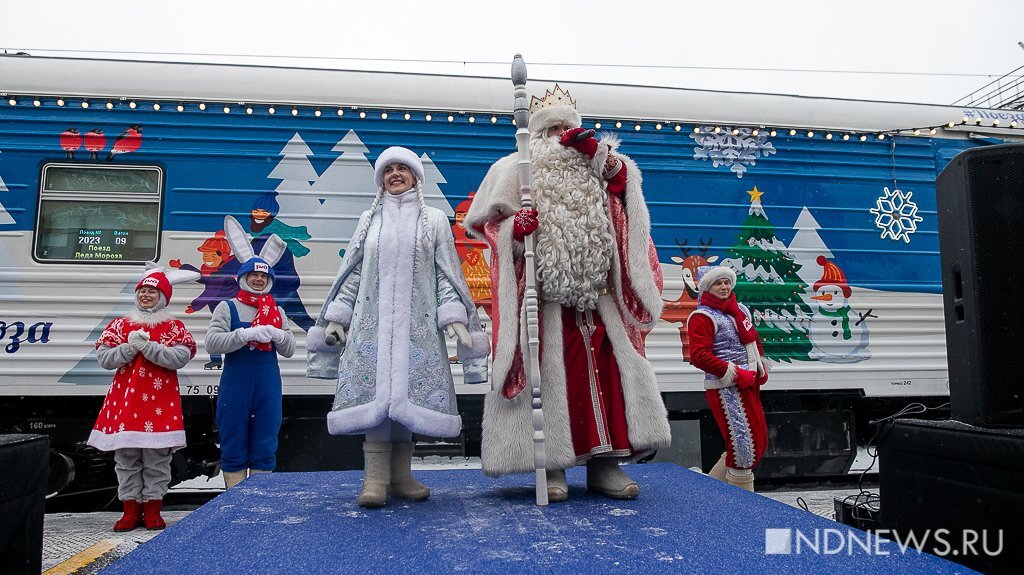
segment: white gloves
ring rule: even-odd
[[[245,328],[240,328],[236,330],[239,334],[243,341],[248,342],[255,341],[261,343],[270,343],[273,339],[273,331],[282,331],[277,328],[272,326],[261,325]]]
[[[149,333],[143,330],[136,330],[128,333],[128,343],[135,351],[140,352],[144,350],[150,341],[150,337]]]
[[[272,328],[271,335],[271,341],[275,344],[279,346],[285,345],[288,340],[290,333],[282,329],[270,326],[264,326]]]
[[[336,322],[330,322],[325,329],[326,343],[333,346],[338,344],[345,345],[347,338],[345,328],[340,324]],[[336,341],[332,342],[332,337]]]
[[[459,341],[465,348],[472,348],[472,339],[464,323],[458,322],[454,322],[445,326],[445,332],[448,338],[452,338],[457,336]]]

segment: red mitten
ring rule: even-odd
[[[607,184],[607,192],[614,194],[622,194],[626,186],[627,170],[625,165],[620,165],[617,173],[606,180]]]
[[[767,372],[766,371],[763,375],[759,374],[756,376],[757,380],[757,385],[760,386],[764,385],[768,381],[769,377]]]
[[[593,136],[594,130],[585,130],[581,127],[576,127],[564,132],[560,139],[559,143],[564,146],[574,148],[584,154],[589,158],[593,159],[597,152],[598,148],[598,142]],[[577,136],[585,132],[589,133],[589,137],[584,137],[577,142]]]
[[[173,268],[180,268],[182,264],[181,263],[180,259],[169,260],[168,265]]]
[[[539,226],[539,222],[537,218],[538,214],[537,210],[527,209],[522,209],[515,214],[513,221],[513,236],[518,241],[522,241],[528,235],[532,234]]]
[[[736,367],[736,373],[734,381],[735,381],[738,387],[743,388],[751,387],[757,383],[757,376],[756,372],[738,367]]]

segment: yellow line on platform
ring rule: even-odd
[[[118,546],[123,541],[108,539],[104,539],[57,565],[43,572],[42,575],[70,575],[91,563],[97,560]]]

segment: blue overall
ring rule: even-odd
[[[279,431],[282,419],[282,386],[276,348],[268,352],[245,346],[226,355],[218,393],[216,419],[219,430],[222,451],[221,466],[224,472],[237,472],[248,468],[271,472],[275,467]],[[250,322],[241,322],[234,301],[227,301],[231,315],[231,330],[252,326]]]

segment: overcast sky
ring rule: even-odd
[[[864,0],[844,2],[802,0],[705,2],[669,1],[511,2],[461,1],[428,3],[403,1],[353,2],[303,0],[228,2],[90,2],[63,0],[40,3],[0,0],[0,49],[27,51],[36,55],[78,55],[175,60],[208,61],[506,76],[513,53],[523,52],[532,79],[622,83],[948,104],[1024,64],[1024,0]]]

